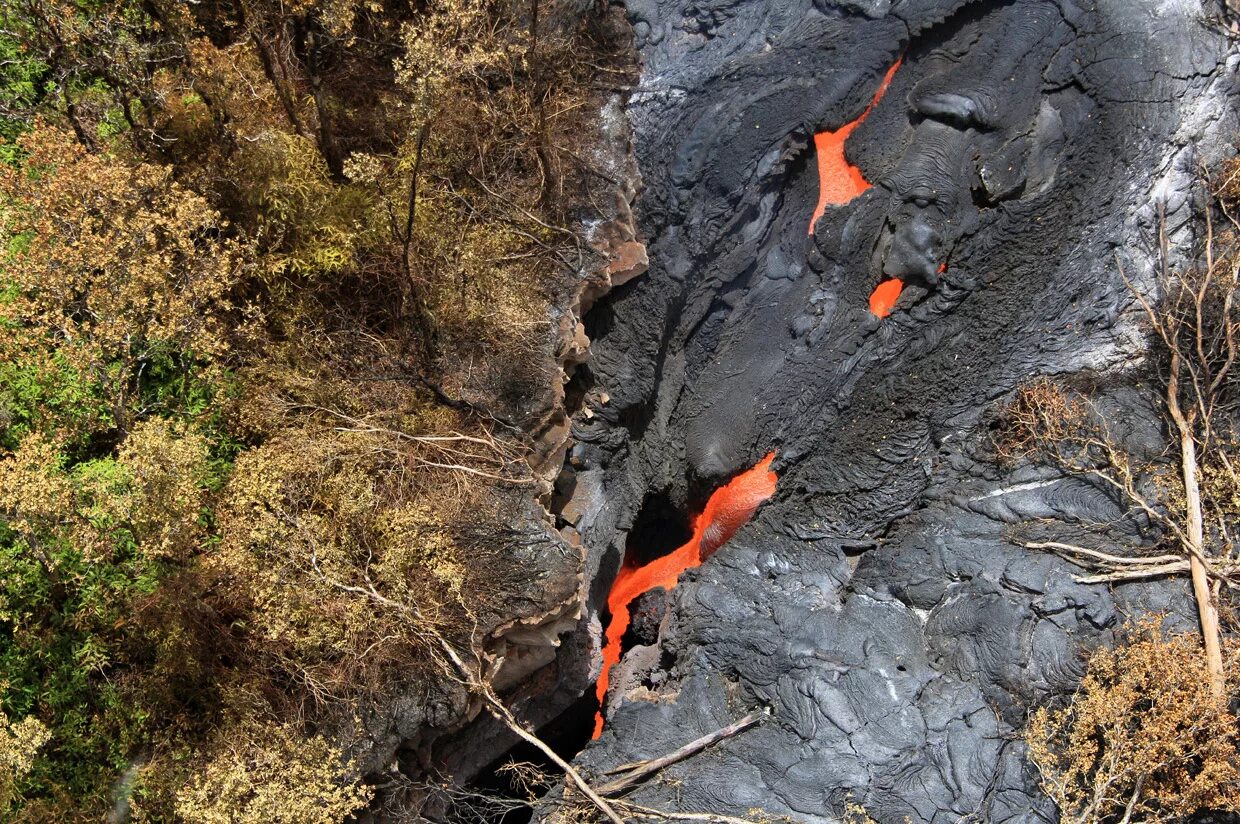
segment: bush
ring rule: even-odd
[[[1030,718],[1026,732],[1030,754],[1042,777],[1042,787],[1060,808],[1062,820],[1070,824],[1093,824],[1116,821],[1169,822],[1202,811],[1240,812],[1240,727],[1227,702],[1212,696],[1209,674],[1198,637],[1191,635],[1163,636],[1156,620],[1133,626],[1126,641],[1114,649],[1100,649],[1089,657],[1085,678],[1067,706],[1059,709],[1040,708]],[[1236,697],[1237,654],[1233,647],[1227,657],[1233,701]]]
[[[28,718],[16,723],[12,723],[0,713],[0,814],[8,810],[17,793],[17,783],[32,770],[36,753],[50,739],[50,731],[38,719]]]
[[[228,738],[217,743],[207,763],[177,795],[176,812],[188,824],[340,824],[369,801],[370,795],[346,770],[342,753],[320,736],[305,737],[292,727],[266,723],[231,729]]]
[[[128,431],[142,413],[179,411],[203,398],[201,367],[206,359],[219,359],[225,351],[219,316],[224,297],[239,277],[240,260],[233,246],[219,238],[223,223],[205,200],[174,183],[170,169],[87,152],[64,131],[39,125],[17,141],[26,158],[21,168],[0,166],[0,253],[5,257],[0,301],[0,443],[12,448],[24,433],[36,430],[77,447],[110,430]]]

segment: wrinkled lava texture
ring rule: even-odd
[[[574,524],[591,555],[592,608],[599,619],[625,552],[650,559],[675,547],[711,491],[773,451],[779,489],[716,555],[684,573],[674,591],[639,598],[642,620],[611,680],[605,732],[577,758],[591,771],[665,753],[758,707],[771,708],[770,720],[671,768],[633,794],[634,800],[668,809],[744,815],[754,807],[801,821],[833,821],[850,795],[881,822],[1054,820],[1054,809],[1038,792],[1017,734],[1026,708],[1078,682],[1081,648],[1109,642],[1126,616],[1163,609],[1194,627],[1183,580],[1100,587],[1075,584],[1070,563],[1020,547],[1023,540],[1079,537],[1079,520],[1113,522],[1111,545],[1135,545],[1148,537],[1106,491],[1036,466],[1003,467],[994,462],[988,432],[997,407],[1019,383],[1040,374],[1088,373],[1116,435],[1137,453],[1156,454],[1165,444],[1159,418],[1135,371],[1144,345],[1115,258],[1138,283],[1149,283],[1156,198],[1164,198],[1174,245],[1190,240],[1192,169],[1222,156],[1238,125],[1230,104],[1235,60],[1195,3],[1158,0],[975,2],[935,0],[627,0],[644,73],[628,104],[644,189],[637,205],[651,260],[650,272],[608,295],[589,315],[588,415],[579,415],[564,489],[572,489]],[[806,236],[820,193],[814,136],[855,122],[842,152],[869,187],[824,211]],[[904,286],[883,320],[869,310],[875,287],[896,279]],[[896,61],[888,89],[858,123]]]

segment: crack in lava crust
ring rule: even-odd
[[[833,131],[824,131],[814,134],[815,155],[819,179],[819,196],[808,227],[808,234],[813,237],[815,224],[824,215],[828,205],[837,206],[846,204],[872,187],[859,169],[847,160],[845,149],[846,141],[852,133],[866,118],[884,95],[903,59],[896,61],[888,70],[866,109],[856,119]],[[897,277],[879,283],[869,299],[870,311],[878,318],[886,318],[891,312],[903,289],[903,281]]]
[[[884,95],[902,61],[898,59],[887,72],[869,104],[859,117],[836,130],[819,132],[814,135],[815,154],[819,178],[819,197],[808,227],[808,234],[813,236],[815,225],[825,212],[827,205],[837,206],[846,204],[870,188],[871,184],[865,179],[859,168],[848,162],[845,153],[845,144],[849,136],[866,118]]]
[[[702,512],[695,520],[692,538],[671,553],[642,566],[622,566],[610,591],[608,602],[611,618],[606,630],[603,651],[603,667],[596,687],[601,709],[596,716],[593,738],[597,739],[603,730],[604,720],[601,708],[607,693],[610,669],[620,661],[622,639],[630,623],[630,603],[642,594],[656,588],[674,589],[681,572],[698,566],[712,555],[749,521],[759,506],[775,493],[778,477],[770,468],[776,453],[771,452],[752,468],[739,474],[712,494]]]

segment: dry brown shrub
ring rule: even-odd
[[[303,429],[288,428],[239,457],[219,511],[220,546],[207,563],[239,610],[248,615],[248,630],[259,643],[255,651],[259,666],[302,684],[301,693],[318,705],[385,689],[389,680],[427,663],[426,652],[433,632],[469,635],[480,590],[493,589],[495,570],[459,542],[460,525],[482,516],[478,503],[491,486],[486,459],[502,465],[513,460],[483,438],[441,432],[422,435],[387,428],[344,415],[325,415],[322,421],[307,420]]]
[[[1135,457],[1109,430],[1105,414],[1096,408],[1087,394],[1042,376],[1019,387],[1010,402],[1001,408],[992,441],[998,460],[1008,466],[1027,461],[1054,467],[1067,474],[1085,479],[1113,496],[1133,514],[1139,514],[1162,527],[1170,538],[1179,538],[1183,534],[1181,526],[1172,513],[1181,511],[1184,500],[1182,481],[1161,460]]]
[[[1060,709],[1041,708],[1032,715],[1025,731],[1030,754],[1041,773],[1043,790],[1058,804],[1064,822],[1075,824],[1121,821],[1168,822],[1201,811],[1240,812],[1240,728],[1226,701],[1211,696],[1210,677],[1197,635],[1163,635],[1158,620],[1148,620],[1132,626],[1125,641],[1114,649],[1101,648],[1090,656],[1085,677],[1068,705]],[[1236,697],[1237,650],[1232,646],[1227,655],[1231,701]]]
[[[1057,383],[1045,377],[1040,377],[1018,388],[1013,398],[1000,412],[998,430],[995,437],[995,448],[1001,459],[1008,462],[1044,454],[1050,445],[1070,442],[1078,439],[1089,430],[1090,415],[1088,406],[1080,396],[1070,393]]]
[[[1240,156],[1223,163],[1214,185],[1214,191],[1224,207],[1233,206],[1240,202]]]

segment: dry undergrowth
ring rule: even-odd
[[[1238,698],[1235,675],[1240,656],[1234,644],[1225,651],[1230,691],[1224,699],[1213,697],[1199,639],[1191,635],[1162,636],[1157,620],[1135,624],[1124,643],[1114,649],[1100,649],[1089,658],[1086,676],[1068,705],[1060,709],[1041,708],[1031,716],[1026,732],[1031,757],[1041,772],[1043,790],[1055,801],[1066,824],[1139,821],[1153,824],[1175,820],[1200,811],[1240,812],[1240,726],[1227,703]]]

